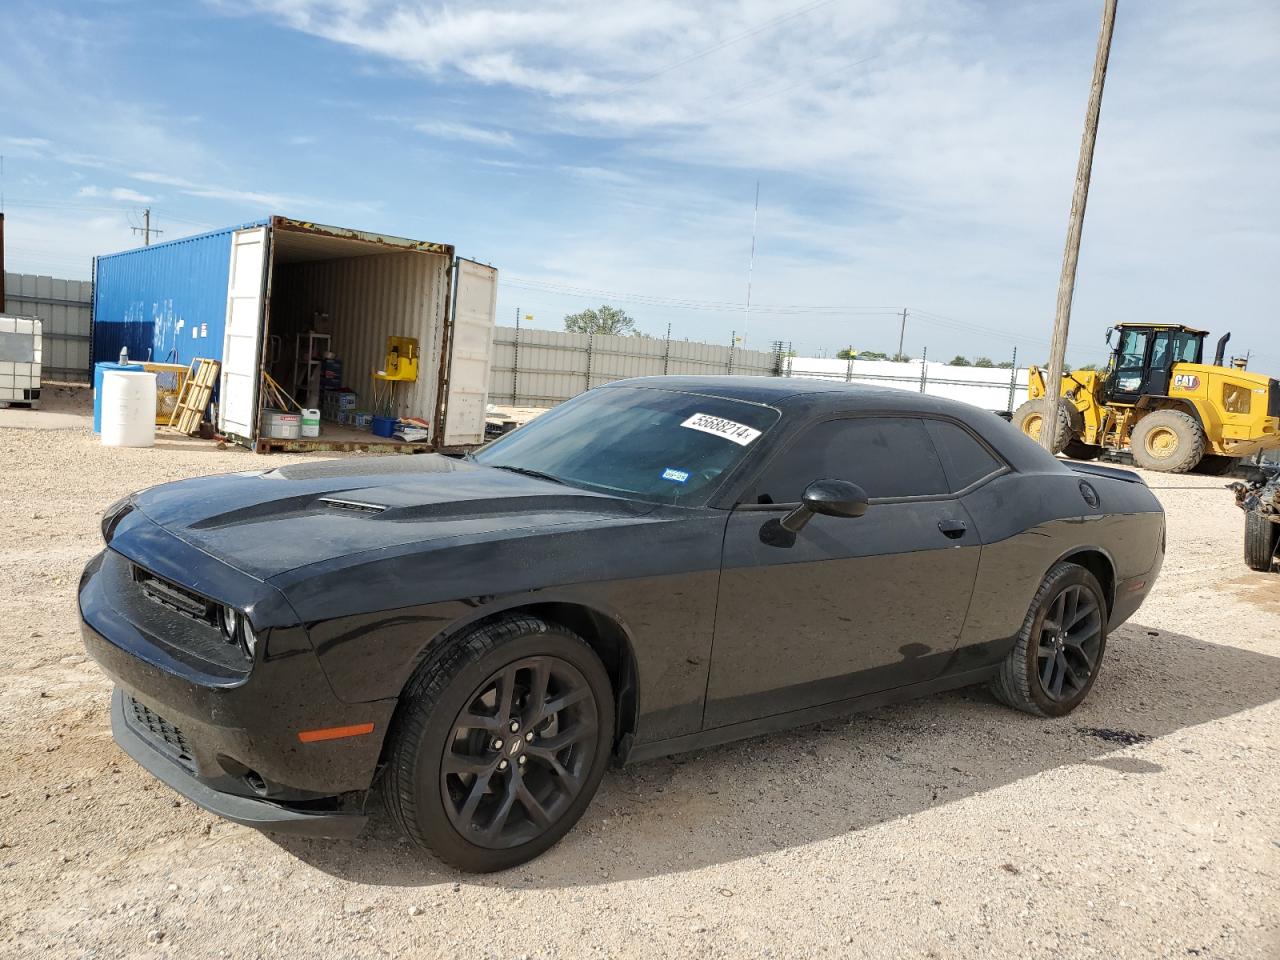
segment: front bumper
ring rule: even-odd
[[[118,686],[112,695],[111,720],[113,737],[122,750],[158,779],[202,808],[225,819],[260,830],[313,837],[348,839],[357,836],[364,828],[369,818],[361,813],[302,810],[259,798],[246,797],[213,789],[156,746],[154,740],[139,733],[125,711],[126,694]]]
[[[363,804],[373,780],[395,701],[347,704],[335,695],[303,630],[282,619],[261,632],[254,660],[233,676],[202,659],[191,623],[164,606],[138,597],[127,566],[170,565],[164,572],[175,582],[198,584],[218,601],[248,604],[271,588],[179,543],[152,533],[150,546],[163,548],[164,555],[130,549],[130,555],[117,551],[118,538],[87,565],[79,587],[81,630],[86,649],[119,689],[113,704],[113,731],[120,746],[154,775],[202,807],[234,821],[261,828],[323,836],[352,836],[364,825]],[[304,743],[304,731],[373,724],[370,734]],[[183,567],[182,581],[174,568]]]

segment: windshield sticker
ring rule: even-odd
[[[745,447],[760,435],[761,431],[730,420],[703,413],[696,413],[681,423],[681,426],[722,437]]]
[[[686,483],[690,475],[689,471],[684,471],[669,467],[662,472],[662,479],[672,481],[679,483]]]

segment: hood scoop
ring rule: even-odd
[[[369,515],[377,515],[387,510],[386,506],[357,500],[334,497],[323,497],[316,502],[325,508],[346,514]]]

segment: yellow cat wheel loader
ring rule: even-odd
[[[1219,338],[1213,364],[1202,363],[1206,331],[1175,324],[1124,323],[1107,330],[1107,342],[1113,353],[1104,371],[1082,370],[1063,375],[1054,424],[1054,450],[1076,459],[1094,459],[1104,450],[1128,449],[1138,467],[1178,474],[1195,469],[1208,473],[1227,473],[1240,458],[1280,446],[1280,381],[1222,362],[1229,333]],[[1039,440],[1044,418],[1045,376],[1037,366],[1029,368],[1029,399],[1013,413],[1012,422],[1031,438]]]

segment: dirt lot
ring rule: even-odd
[[[185,476],[287,463],[186,440],[143,450],[103,450],[76,417],[59,418],[56,431],[13,425],[40,420],[0,414],[5,520],[0,547],[0,956],[9,957],[807,957],[1280,957],[1280,577],[1249,573],[1241,561],[1241,516],[1216,478],[1147,475],[1169,513],[1168,561],[1156,590],[1134,621],[1112,636],[1105,668],[1086,705],[1064,721],[1043,721],[1010,712],[976,689],[612,773],[581,824],[553,852],[519,870],[479,879],[453,873],[399,841],[384,817],[355,843],[275,839],[214,819],[153,780],[112,745],[108,728],[108,683],[81,649],[74,591],[81,566],[99,547],[98,512],[113,499],[139,487]],[[54,413],[72,401],[50,395]]]

